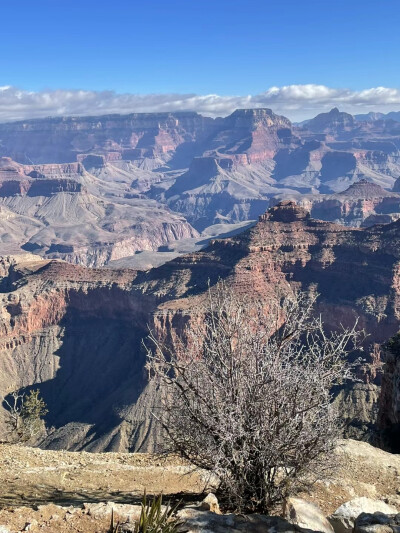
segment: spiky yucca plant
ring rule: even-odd
[[[150,501],[147,501],[147,497],[145,492],[141,505],[141,514],[139,520],[134,526],[131,533],[178,533],[179,529],[184,523],[174,516],[179,505],[179,503],[172,508],[169,503],[165,506],[165,510],[162,509],[162,494]],[[114,527],[114,516],[112,511],[110,533],[121,533],[120,524],[118,523]]]

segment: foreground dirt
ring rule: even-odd
[[[118,502],[130,503],[140,500],[145,490],[150,494],[201,493],[207,485],[205,474],[195,470],[189,465],[178,458],[145,454],[113,453],[97,453],[50,451],[18,446],[1,445],[0,450],[0,506],[26,504],[38,505],[50,502],[65,505],[112,500]]]
[[[39,531],[45,533],[106,533],[110,522],[110,514],[112,506],[119,511],[135,509],[118,505],[138,503],[144,490],[149,494],[162,493],[191,500],[199,500],[209,481],[204,472],[195,471],[187,464],[175,458],[155,456],[144,454],[54,452],[22,447],[2,445],[0,449],[0,533],[2,526],[12,533],[23,531]],[[400,508],[400,456],[388,454],[365,443],[349,440],[343,442],[338,451],[338,459],[342,465],[330,480],[318,483],[309,494],[303,494],[305,498],[318,504],[327,516],[344,502],[359,496],[382,499]],[[106,506],[102,502],[115,502]]]

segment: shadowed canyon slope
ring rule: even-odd
[[[189,112],[119,115],[40,119],[0,125],[0,157],[9,158],[1,160],[0,193],[2,213],[0,224],[1,240],[49,258],[57,257],[85,265],[98,266],[129,256],[140,250],[155,250],[176,239],[194,237],[211,225],[233,223],[255,219],[277,200],[312,195],[317,217],[359,226],[371,215],[388,215],[369,219],[368,223],[393,221],[399,213],[398,202],[386,199],[369,211],[366,205],[356,207],[356,189],[351,189],[355,205],[343,213],[333,213],[332,202],[354,183],[365,180],[382,188],[381,196],[397,196],[400,173],[400,123],[393,120],[359,120],[335,108],[297,126],[269,109],[241,109],[224,118],[213,119]],[[60,228],[56,222],[63,217],[69,220]]]
[[[366,363],[358,370],[363,382],[339,392],[339,398],[349,418],[354,417],[353,431],[367,431],[376,415],[380,364],[377,346],[397,331],[400,319],[400,222],[363,229],[350,228],[312,219],[304,209],[290,202],[285,202],[268,211],[253,228],[228,239],[212,241],[206,250],[184,256],[149,271],[89,269],[59,261],[44,261],[32,256],[3,258],[1,265],[1,285],[2,313],[0,325],[0,393],[3,397],[15,389],[37,385],[49,406],[48,424],[53,428],[44,445],[53,448],[97,450],[150,450],[158,438],[150,414],[156,395],[147,382],[142,345],[147,323],[159,331],[173,327],[181,328],[205,292],[209,279],[212,285],[222,277],[239,292],[266,299],[278,290],[287,290],[289,286],[320,292],[318,309],[329,328],[353,324],[356,317],[370,335],[365,344]]]

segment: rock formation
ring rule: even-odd
[[[356,126],[356,122],[353,116],[347,113],[340,112],[338,108],[333,108],[329,113],[321,113],[314,118],[306,122],[305,127],[309,130],[315,133],[326,133],[334,137],[343,135],[347,132],[352,132]]]
[[[0,156],[7,156],[24,164],[61,163],[76,162],[78,154],[105,153],[108,160],[154,158],[163,157],[174,152],[177,147],[185,142],[189,144],[210,134],[214,127],[214,120],[189,112],[172,113],[150,113],[123,115],[106,115],[99,117],[65,117],[23,121],[0,125],[0,135],[1,143]]]
[[[355,119],[362,122],[368,121],[389,120],[400,121],[400,112],[398,111],[394,111],[383,114],[385,113],[375,112],[371,112],[364,114],[359,114],[354,116]]]
[[[366,362],[358,369],[362,382],[338,395],[345,416],[354,419],[348,434],[360,436],[370,431],[374,423],[381,365],[377,346],[396,332],[400,321],[400,289],[399,278],[400,222],[364,229],[350,228],[310,218],[307,211],[291,202],[285,202],[270,210],[254,227],[230,238],[212,241],[206,250],[180,257],[158,268],[145,272],[121,270],[88,269],[58,261],[45,261],[29,256],[3,258],[0,265],[2,310],[0,321],[0,394],[4,396],[16,389],[32,386],[39,387],[49,407],[48,424],[54,428],[45,443],[46,447],[94,450],[136,450],[151,449],[156,438],[150,414],[154,395],[146,380],[142,340],[147,334],[147,324],[156,329],[181,328],[207,289],[208,283],[215,284],[221,277],[238,292],[265,299],[290,286],[320,292],[318,308],[328,328],[352,325],[358,316],[360,325],[370,334],[364,345]]]
[[[182,214],[198,231],[216,223],[230,223],[257,218],[268,207],[270,198],[277,195],[328,194],[340,193],[356,182],[364,178],[388,190],[400,176],[400,123],[392,120],[359,120],[336,109],[321,114],[300,126],[293,125],[287,118],[277,115],[269,109],[239,109],[226,118],[211,119],[192,113],[163,113],[39,119],[0,125],[0,156],[9,157],[31,168],[32,177],[49,176],[49,164],[70,164],[70,172],[92,178],[90,188],[102,192],[100,196],[153,199]],[[25,194],[25,181],[10,173],[0,195]],[[383,217],[376,221],[388,221]]]
[[[357,519],[353,531],[356,533],[394,533],[397,531],[400,524],[400,513],[399,515],[395,509],[395,512],[391,514],[384,514],[379,512],[375,513],[362,513]]]
[[[366,513],[371,514],[378,513],[381,515],[390,515],[397,514],[397,510],[394,506],[384,502],[385,501],[371,499],[366,497],[360,497],[351,500],[341,505],[329,518],[329,520],[333,526],[335,533],[352,533],[356,522],[359,516]]]
[[[384,370],[379,414],[378,417],[378,424],[383,433],[383,444],[398,454],[400,450],[399,438],[400,434],[400,334],[398,334],[384,344],[383,350]]]
[[[4,254],[10,252],[10,245],[48,258],[61,258],[72,263],[95,267],[106,265],[111,261],[134,255],[138,251],[155,250],[175,240],[195,237],[199,235],[182,216],[172,212],[164,206],[133,192],[127,193],[124,186],[116,185],[110,191],[106,189],[78,163],[39,165],[22,165],[3,157],[0,161],[0,253]]]
[[[389,223],[398,220],[400,216],[400,194],[386,190],[380,186],[370,181],[363,179],[347,187],[345,191],[334,194],[309,195],[293,194],[283,194],[271,199],[271,205],[277,202],[283,197],[296,199],[298,203],[309,211],[312,217],[345,225],[357,227],[361,226],[366,227],[376,224]]]

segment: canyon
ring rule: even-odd
[[[49,433],[41,445],[45,448],[96,451],[152,451],[161,437],[151,413],[157,404],[157,392],[147,378],[143,342],[150,328],[160,333],[183,328],[208,288],[223,279],[238,293],[266,300],[288,290],[316,291],[319,295],[317,311],[330,331],[357,322],[368,333],[357,374],[359,381],[334,391],[347,425],[346,436],[373,439],[378,423],[388,431],[397,425],[397,365],[388,357],[382,381],[384,360],[381,347],[399,329],[400,147],[400,123],[389,117],[354,117],[335,108],[297,126],[269,109],[239,109],[227,117],[214,119],[190,112],[55,118],[0,124],[0,351],[0,395],[4,398],[13,391],[38,387],[50,409],[47,419]]]
[[[145,271],[125,269],[91,269],[58,260],[44,260],[32,254],[5,256],[1,259],[0,376],[0,393],[3,398],[14,390],[38,388],[49,407],[47,421],[50,431],[42,446],[52,449],[99,451],[152,451],[161,437],[151,413],[157,403],[157,393],[145,370],[145,352],[142,344],[148,333],[147,326],[159,332],[182,328],[204,297],[209,284],[213,287],[221,278],[239,294],[251,294],[253,298],[269,299],[281,291],[299,289],[319,292],[317,312],[321,314],[328,330],[353,325],[358,316],[358,326],[368,333],[362,354],[364,361],[358,368],[359,381],[335,392],[348,426],[347,435],[359,437],[372,436],[378,413],[379,386],[382,372],[380,345],[398,331],[400,316],[399,249],[400,221],[366,228],[352,228],[311,218],[305,209],[290,201],[284,201],[268,210],[255,226],[229,238],[212,240],[204,250],[180,256],[157,268]]]
[[[172,212],[156,201],[133,194],[126,194],[118,184],[113,186],[111,195],[107,192],[107,187],[86,172],[81,163],[26,166],[18,164],[8,158],[1,158],[0,163],[0,251],[5,254],[11,250],[23,250],[50,258],[55,257],[86,266],[101,266],[143,250],[156,250],[172,241],[199,236],[198,232],[180,215]]]
[[[238,109],[228,117],[215,119],[188,112],[49,118],[0,124],[0,253],[25,250],[47,259],[56,258],[89,267],[157,265],[172,256],[161,256],[176,241],[185,240],[185,252],[199,249],[198,243],[218,227],[222,236],[229,231],[228,225],[254,221],[270,206],[282,200],[293,199],[307,207],[316,217],[353,226],[395,221],[399,214],[398,198],[400,177],[400,123],[388,117],[362,120],[335,108],[299,125],[269,109]],[[149,252],[148,260],[138,259],[138,253]]]

